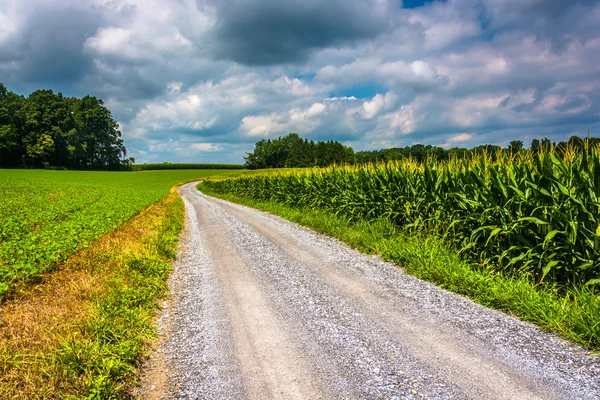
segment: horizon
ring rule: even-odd
[[[310,140],[337,140],[358,152],[419,145],[472,148],[486,143],[506,147],[511,141],[521,140],[526,148],[534,138],[563,142],[573,135],[584,137],[600,128],[600,4],[594,1],[550,2],[541,1],[421,1],[363,0],[353,2],[312,0],[283,4],[273,0],[202,3],[187,1],[166,5],[157,0],[94,0],[89,2],[37,0],[26,3],[16,0],[0,0],[0,76],[8,89],[25,96],[37,89],[50,89],[68,96],[92,95],[102,99],[120,125],[129,156],[136,158],[136,164],[163,162],[241,164],[258,140],[296,132]]]

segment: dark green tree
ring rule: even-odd
[[[534,153],[536,153],[539,151],[541,144],[540,140],[536,139],[533,139],[530,146],[530,150]]]
[[[520,140],[514,140],[516,141],[511,141],[508,147],[508,149],[509,153],[514,154],[515,154],[522,150],[523,148],[523,142]]]
[[[278,139],[268,140],[263,139],[256,143],[254,151],[248,154],[245,158],[247,167],[251,169],[266,168],[300,167],[323,166],[327,166],[336,163],[343,163],[352,162],[354,158],[354,150],[336,141],[322,141],[314,142],[303,139],[296,133],[291,133],[283,137],[279,137]]]
[[[0,167],[4,167],[15,166],[19,164],[23,150],[22,140],[18,130],[18,124],[16,120],[17,116],[17,111],[22,107],[23,97],[17,95],[7,90],[4,85],[0,82]]]
[[[0,166],[5,167],[45,168],[59,167],[73,169],[118,169],[132,161],[122,161],[126,153],[118,126],[110,112],[99,99],[88,95],[82,98],[66,98],[60,93],[55,94],[50,90],[38,90],[25,97],[17,95],[7,90],[4,85],[0,84]]]
[[[549,150],[554,146],[551,140],[547,138],[543,138],[541,141],[541,149],[545,150],[543,151],[547,151]]]

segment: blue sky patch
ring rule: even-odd
[[[600,4],[597,0],[557,1],[457,1],[303,0],[288,2],[279,0],[207,1],[111,0],[109,8],[103,0],[35,0],[35,8],[27,1],[3,0],[10,6],[0,8],[0,81],[9,89],[25,95],[36,89],[51,89],[69,96],[93,95],[102,99],[120,124],[128,154],[139,162],[163,160],[189,162],[240,163],[257,141],[296,132],[310,138],[341,140],[359,150],[424,143],[449,147],[469,147],[485,143],[506,145],[511,141],[552,135],[553,140],[562,140],[575,133],[585,136],[589,127],[593,135],[600,134],[600,87],[597,67],[600,63]]]

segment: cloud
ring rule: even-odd
[[[536,135],[556,138],[575,133],[600,132],[600,6],[596,1],[528,0],[426,1],[405,9],[400,0],[312,0],[285,2],[270,0],[180,0],[166,3],[160,0],[30,0],[4,0],[0,12],[0,78],[9,89],[25,94],[39,88],[50,88],[68,95],[94,95],[102,98],[121,124],[126,147],[138,161],[240,162],[257,140],[295,132],[314,140],[341,140],[359,150],[416,143],[469,146],[487,142],[505,144],[513,140],[530,140]]]
[[[415,91],[420,92],[430,90],[436,87],[445,86],[448,82],[448,78],[442,75],[438,74],[437,70],[427,62],[422,60],[416,60],[410,63],[403,61],[398,61],[382,62],[372,58],[366,58],[364,59],[357,59],[350,63],[339,66],[329,65],[321,68],[317,71],[315,79],[320,82],[327,83],[333,83],[342,87],[355,85],[359,83],[377,82],[391,88],[409,88]]]
[[[354,96],[342,96],[340,97],[330,97],[323,100],[326,101],[333,102],[338,101],[355,101],[360,100]]]
[[[446,148],[455,147],[459,147],[471,141],[474,137],[474,135],[469,133],[459,133],[450,136],[446,138],[446,142],[440,146]]]
[[[393,92],[389,92],[384,95],[379,94],[375,95],[371,101],[365,101],[362,106],[362,116],[366,119],[371,119],[378,115],[382,110],[390,109],[394,106],[398,98]]]
[[[210,143],[194,143],[189,146],[193,149],[202,152],[210,152],[219,151],[223,149],[223,147],[221,146]]]
[[[315,103],[306,109],[298,108],[294,108],[284,112],[276,112],[266,115],[247,116],[242,119],[241,124],[241,129],[246,132],[248,136],[254,137],[280,135],[289,132],[302,132],[305,134],[309,134],[319,127],[322,123],[320,116],[326,112],[327,107],[321,103]]]
[[[216,57],[227,59],[246,65],[267,65],[305,61],[314,50],[373,38],[385,31],[389,25],[386,15],[387,8],[385,2],[372,0],[359,0],[351,2],[340,0],[306,0],[301,2],[293,1],[266,0],[260,1],[248,0],[217,2],[217,21],[211,33],[213,40],[212,50]]]
[[[29,89],[35,85],[50,85],[55,87],[68,86],[80,79],[94,67],[90,57],[81,51],[83,44],[103,22],[102,17],[89,7],[70,4],[66,7],[53,7],[49,4],[33,0],[28,6],[20,9],[14,4],[9,4],[8,12],[0,13],[0,74],[8,83]]]
[[[414,24],[419,25],[422,30],[425,47],[430,50],[439,50],[459,41],[475,37],[481,34],[482,29],[480,21],[478,17],[479,12],[477,7],[461,7],[460,1],[452,4],[447,4],[440,2],[434,2],[415,10],[410,13],[409,21]]]
[[[154,137],[178,132],[201,137],[211,137],[220,136],[223,141],[239,141],[238,135],[245,131],[252,136],[270,133],[276,126],[284,127],[277,124],[279,117],[271,121],[268,116],[258,116],[264,109],[280,109],[282,104],[295,109],[287,113],[296,120],[313,118],[325,112],[326,106],[319,101],[327,91],[327,87],[317,85],[309,86],[294,78],[280,77],[272,80],[266,79],[256,74],[232,75],[218,83],[208,82],[199,83],[184,90],[179,82],[167,84],[167,93],[160,99],[148,102],[132,119],[131,126],[136,127],[135,136],[140,137]],[[239,131],[240,126],[250,128]]]

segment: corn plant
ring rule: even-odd
[[[567,285],[586,283],[591,286],[600,284],[600,271],[598,253],[600,242],[600,229],[598,217],[600,188],[600,148],[587,148],[582,151],[568,149],[560,155],[553,149],[511,154],[501,151],[493,155],[482,153],[471,158],[440,161],[431,158],[421,163],[410,159],[395,162],[349,166],[332,166],[328,168],[267,172],[236,177],[210,178],[207,183],[212,191],[248,197],[257,200],[271,200],[295,207],[325,209],[354,221],[387,218],[404,229],[429,231],[443,236],[466,256],[478,260],[481,265],[511,274],[525,275],[535,282],[548,282]]]

